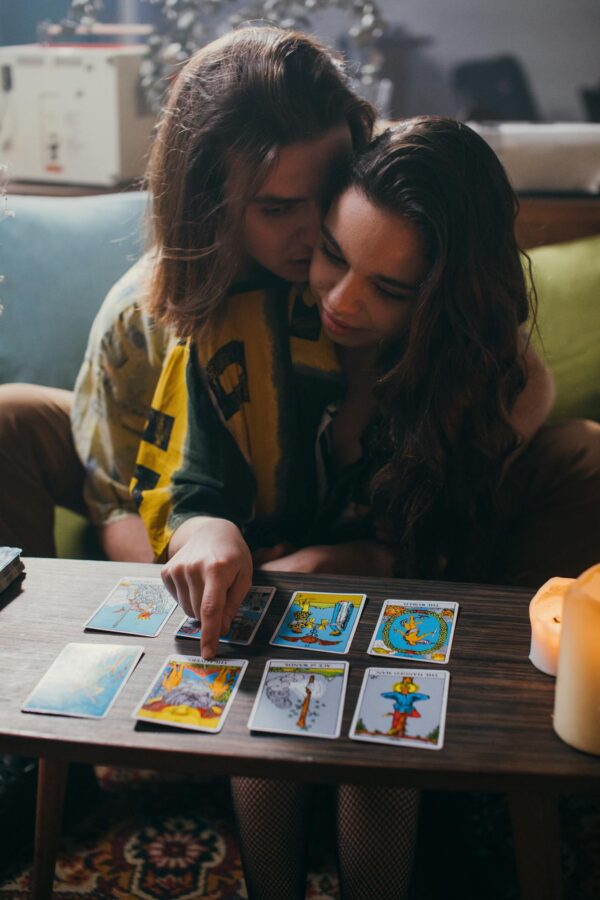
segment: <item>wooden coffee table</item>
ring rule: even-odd
[[[156,639],[83,632],[83,624],[123,575],[158,575],[157,566],[63,560],[27,559],[25,581],[0,595],[0,751],[39,757],[39,765],[33,897],[38,900],[51,896],[66,776],[69,761],[206,773],[251,775],[305,781],[364,783],[504,792],[510,801],[522,900],[557,900],[560,895],[560,864],[557,801],[559,793],[597,790],[600,783],[600,759],[577,752],[559,740],[551,726],[554,680],[538,672],[528,661],[529,639],[528,603],[531,592],[510,588],[350,577],[256,574],[255,583],[275,585],[278,590],[253,645],[247,649],[223,644],[221,656],[249,658],[248,668],[222,732],[215,735],[136,724],[130,715],[168,652],[199,653],[198,644],[174,640],[173,633],[181,618],[177,610]],[[448,667],[451,677],[444,749],[436,752],[349,741],[347,735],[365,667],[378,664],[366,651],[383,598],[454,599],[462,605]],[[298,588],[366,592],[368,599],[349,654],[350,673],[340,740],[322,740],[249,733],[246,724],[267,657],[307,658],[304,654],[267,645],[291,592]],[[105,720],[98,721],[21,713],[22,702],[67,642],[143,643],[146,652]]]

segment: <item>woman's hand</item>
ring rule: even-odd
[[[208,517],[196,517],[187,521],[176,531],[171,540],[169,549],[170,559],[163,567],[162,576],[164,584],[188,616],[196,618],[202,624],[201,651],[203,657],[210,659],[215,656],[219,637],[227,632],[242,601],[251,586],[253,569],[251,553],[237,526],[228,520]]]
[[[262,562],[259,567],[265,571],[313,573],[325,573],[343,575],[373,575],[382,577],[391,576],[393,569],[393,554],[387,546],[376,540],[363,540],[331,545],[319,545],[305,547]]]

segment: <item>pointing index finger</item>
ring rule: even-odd
[[[226,601],[226,586],[213,576],[209,575],[205,579],[200,608],[201,634],[201,653],[204,658],[211,659],[216,655],[217,645],[221,634],[223,614]]]

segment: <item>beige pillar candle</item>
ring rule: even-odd
[[[554,729],[564,741],[576,748],[591,753],[600,754],[600,563],[583,572],[564,596],[563,617],[554,711]]]
[[[546,674],[555,676],[557,672],[559,647],[562,622],[562,609],[564,595],[574,582],[572,578],[553,577],[539,589],[530,602],[529,611],[531,626],[531,643],[529,659],[538,669]]]

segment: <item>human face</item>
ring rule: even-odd
[[[281,149],[267,177],[246,209],[243,226],[243,244],[248,258],[279,277],[292,282],[303,282],[307,280],[312,252],[319,233],[323,192],[335,166],[348,159],[352,151],[351,133],[345,124],[330,130],[319,138],[286,146]]]
[[[349,188],[333,203],[325,221],[313,256],[310,273],[310,284],[320,310],[323,328],[330,338],[339,345],[350,348],[366,348],[386,345],[401,334],[408,324],[419,288],[427,273],[427,265],[423,240],[419,232],[407,219],[376,206],[359,189]]]

